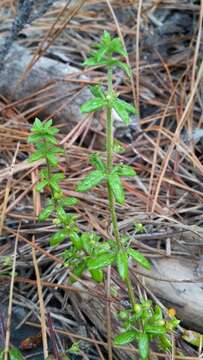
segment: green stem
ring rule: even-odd
[[[113,94],[112,75],[112,68],[113,67],[109,66],[108,71],[108,91],[107,96],[109,99],[109,103],[107,108],[106,129],[106,141],[107,161],[107,174],[111,174],[113,167],[113,131],[112,108],[112,98]],[[115,207],[115,202],[113,193],[108,183],[107,184],[108,191],[109,211],[110,211],[113,228],[114,235],[116,240],[118,250],[122,250],[123,248],[122,242],[120,236],[118,225],[117,217]],[[136,304],[136,299],[133,290],[132,284],[128,273],[126,281],[127,288],[128,290],[128,294],[133,310]]]
[[[109,104],[107,108],[106,129],[106,140],[107,162],[107,172],[109,175],[112,171],[113,165],[113,129],[112,112],[112,108],[111,101],[109,101]],[[115,209],[115,205],[114,196],[109,184],[107,184],[108,192],[109,207],[114,233],[117,244],[118,249],[121,249],[121,245],[119,232],[117,218]],[[112,69],[113,68],[109,67],[108,72],[108,97],[111,98],[113,93],[112,86]]]
[[[52,174],[51,167],[51,166],[47,157],[45,158],[46,164],[46,165],[48,172],[48,178],[49,182],[50,182]],[[55,198],[54,195],[54,191],[52,187],[53,186],[50,186],[51,196],[54,203],[55,211],[57,211],[58,202]],[[48,153],[48,149],[47,144],[45,139],[44,143],[47,151]],[[65,227],[65,224],[61,224],[64,225]]]

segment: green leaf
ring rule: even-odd
[[[63,209],[63,205],[62,201],[63,197],[63,194],[60,188],[60,191],[54,191],[53,194],[53,200],[56,200],[59,206],[60,205]]]
[[[135,223],[134,225],[135,231],[137,234],[146,233],[147,231],[145,227],[142,223]]]
[[[126,344],[130,343],[137,338],[138,332],[134,330],[128,330],[130,331],[126,331],[118,335],[114,338],[114,344],[118,346],[126,345]]]
[[[57,210],[57,215],[61,223],[66,223],[67,217],[67,215],[64,209],[62,208],[64,207],[58,206],[56,212]]]
[[[48,169],[46,168],[42,168],[40,171],[40,177],[43,178],[48,178]]]
[[[32,132],[39,131],[41,131],[43,128],[43,124],[39,118],[35,118],[35,120],[33,124],[33,127],[31,129]]]
[[[55,128],[56,127],[52,127],[47,130],[47,131],[50,135],[54,135],[59,132],[59,129]],[[46,124],[45,125],[46,127]]]
[[[88,269],[91,270],[99,269],[107,266],[112,264],[113,263],[115,259],[115,255],[112,253],[104,253],[100,255],[99,255],[95,258],[90,258],[87,263],[88,265]]]
[[[128,112],[133,114],[137,114],[137,111],[135,107],[123,100],[117,98],[116,100],[120,105],[122,107]]]
[[[102,160],[99,154],[95,153],[90,156],[90,161],[92,165],[96,167],[96,169],[102,171],[103,173],[107,170],[106,169],[105,163]]]
[[[113,151],[117,153],[121,153],[121,154],[125,152],[125,148],[118,140],[114,139],[113,150]]]
[[[110,187],[113,192],[114,196],[116,200],[119,204],[123,204],[125,203],[125,199],[123,187],[119,176],[115,173],[112,172],[108,177],[108,182]]]
[[[87,176],[78,183],[76,190],[79,192],[84,192],[94,187],[100,183],[105,178],[105,174],[100,170],[97,170],[90,172]]]
[[[56,182],[57,182],[64,179],[65,178],[64,173],[59,173],[61,172],[54,174],[51,176],[51,179],[55,181]]]
[[[126,165],[118,165],[117,168],[117,172],[119,176],[135,176],[137,175],[135,171],[132,166]]]
[[[50,241],[50,245],[53,246],[59,245],[67,236],[67,230],[65,229],[61,229],[63,230],[60,230],[51,237]]]
[[[99,244],[97,244],[97,249],[96,247],[97,254],[101,254],[107,252],[111,249],[111,247],[109,243],[110,242],[103,242]]]
[[[68,207],[73,206],[77,204],[78,204],[78,199],[77,199],[73,197],[70,197],[66,198],[62,199],[62,200],[61,202],[63,206],[67,206]]]
[[[161,348],[165,351],[170,350],[172,346],[170,339],[165,335],[160,335],[159,338]]]
[[[126,51],[124,49],[121,41],[120,38],[114,38],[111,42],[111,48],[113,51],[114,52],[115,52],[121,55],[126,57],[128,55]]]
[[[95,111],[100,109],[104,107],[105,107],[106,103],[106,100],[102,98],[95,98],[90,100],[89,100],[81,106],[80,110],[82,113],[86,113]]]
[[[61,148],[57,146],[52,145],[49,150],[49,153],[54,154],[60,153],[64,153],[64,150]]]
[[[51,165],[55,167],[56,165],[57,167],[58,161],[58,160],[56,156],[52,153],[47,153],[46,156],[48,161]]]
[[[120,68],[130,77],[131,75],[131,70],[128,64],[126,63],[124,63],[120,61],[116,60],[115,63],[116,66]]]
[[[2,351],[0,351],[0,360],[4,360],[4,352]]]
[[[151,265],[149,261],[139,252],[131,248],[130,248],[127,250],[129,255],[138,263],[143,267],[148,270],[151,270]]]
[[[100,269],[93,269],[95,270],[90,270],[90,273],[92,277],[95,281],[99,283],[102,282],[103,282],[104,276],[103,271]]]
[[[144,331],[149,334],[152,335],[162,335],[166,333],[166,329],[165,326],[154,325],[146,324],[144,327]]]
[[[108,46],[111,42],[111,40],[112,42],[111,37],[108,31],[105,30],[102,37],[102,41],[105,46]]]
[[[139,339],[138,342],[139,353],[142,360],[144,360],[148,359],[149,351],[149,339],[147,334],[145,333],[140,333]]]
[[[155,322],[163,319],[163,316],[162,311],[160,307],[156,305],[154,311],[153,315],[150,320],[151,322]]]
[[[81,236],[81,240],[83,245],[83,249],[88,253],[92,252],[91,251],[92,246],[90,242],[91,238],[90,240],[90,233],[86,232],[83,232]]]
[[[35,151],[28,159],[28,162],[34,162],[44,158],[45,157],[43,152],[39,150]]]
[[[54,210],[54,206],[51,205],[47,207],[41,211],[38,217],[39,222],[40,221],[44,221],[48,219],[51,214]]]
[[[75,341],[68,350],[68,352],[75,354],[80,354],[80,343],[78,340],[77,342]],[[67,359],[63,359],[61,360],[65,360]]]
[[[96,51],[95,55],[97,59],[97,61],[98,63],[104,59],[104,55],[108,52],[108,48],[104,46],[100,46],[99,50]]]
[[[53,122],[53,121],[54,120],[51,119],[47,120],[44,124],[44,129],[47,130],[52,126]]]
[[[41,141],[43,138],[41,134],[33,134],[29,136],[28,137],[28,143],[33,143]]]
[[[118,315],[118,319],[122,321],[130,319],[129,318],[130,314],[128,310],[122,310],[120,311],[119,311]]]
[[[181,321],[175,318],[172,319],[168,321],[167,320],[166,327],[167,331],[171,331],[177,327],[180,322]]]
[[[128,258],[127,253],[122,250],[119,250],[117,256],[116,263],[117,261],[117,266],[119,274],[120,275],[122,280],[125,281],[127,279],[128,273]]]
[[[126,125],[129,125],[130,121],[130,119],[128,113],[125,108],[118,100],[119,99],[114,99],[113,103],[113,107],[114,109]]]
[[[104,60],[100,60],[100,61],[95,57],[97,56],[93,56],[91,57],[90,57],[84,61],[83,65],[86,66],[99,66],[99,65],[101,66],[106,64],[106,61]]]
[[[51,178],[49,182],[49,184],[53,191],[56,191],[54,192],[59,193],[60,191],[60,187],[56,181],[55,182],[53,178]]]
[[[100,85],[98,84],[99,85],[89,86],[89,87],[92,94],[94,96],[97,98],[100,98],[105,99],[105,96]]]
[[[47,133],[46,132],[43,136],[44,139],[48,141],[46,142],[49,143],[56,145],[54,144],[57,144],[57,141],[55,137],[54,136]]]
[[[13,348],[10,348],[9,353],[10,360],[24,360],[24,358],[19,349],[15,347],[11,347]]]
[[[49,183],[47,179],[45,179],[39,182],[38,183],[36,186],[36,190],[39,192],[43,190],[45,186],[47,186]]]
[[[81,262],[74,267],[73,274],[80,278],[85,270],[86,268],[85,262],[83,261]],[[76,281],[78,281],[72,276],[70,276],[68,280],[69,285],[70,284],[72,284]]]
[[[79,233],[77,233],[73,231],[72,233],[71,231],[70,238],[75,248],[78,250],[82,249],[82,244],[83,246],[81,238],[78,234]]]

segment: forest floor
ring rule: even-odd
[[[133,166],[137,173],[137,178],[122,181],[127,193],[125,206],[117,206],[120,233],[132,236],[135,245],[153,264],[152,276],[132,267],[132,279],[137,297],[147,296],[166,310],[165,306],[174,308],[182,324],[173,338],[173,355],[164,355],[154,348],[151,359],[199,359],[202,353],[202,337],[198,332],[203,333],[202,267],[203,223],[203,155],[202,98],[203,94],[202,29],[203,1],[105,0],[36,2],[23,17],[13,0],[1,0],[0,20],[0,202],[0,348],[4,346],[8,301],[12,299],[11,343],[21,349],[25,359],[44,359],[40,332],[41,316],[40,303],[46,308],[48,332],[54,327],[54,337],[49,339],[50,353],[55,348],[67,353],[67,359],[108,359],[108,339],[106,315],[110,307],[112,312],[112,327],[118,328],[115,314],[127,296],[115,270],[111,275],[111,285],[118,292],[110,301],[106,297],[109,285],[94,285],[87,275],[75,284],[67,285],[68,269],[64,267],[61,255],[68,242],[52,249],[49,244],[50,235],[56,230],[51,222],[39,223],[36,216],[42,208],[48,193],[39,194],[33,189],[38,177],[38,169],[26,161],[33,148],[27,141],[35,116],[45,120],[51,117],[59,130],[58,139],[66,153],[61,159],[61,167],[65,175],[62,185],[64,194],[78,198],[80,204],[73,208],[81,231],[94,230],[104,238],[108,238],[109,216],[106,191],[103,185],[85,195],[76,192],[75,187],[78,180],[89,168],[89,155],[97,151],[103,153],[105,141],[104,116],[100,112],[93,117],[86,117],[80,113],[80,106],[89,95],[88,85],[106,81],[103,69],[85,70],[82,65],[91,49],[92,42],[98,42],[104,30],[121,38],[128,52],[127,61],[133,71],[130,79],[120,70],[114,78],[115,89],[124,100],[134,103],[139,110],[139,116],[133,116],[131,126],[125,126],[115,117],[115,136],[122,151],[115,154],[115,162],[120,161]],[[113,348],[113,359],[134,359],[137,353],[133,346],[126,349]],[[192,331],[190,335],[197,338],[197,343],[184,336],[186,329]],[[11,272],[15,261],[14,288],[11,292]],[[137,224],[142,224],[144,232],[139,233]],[[36,266],[40,272],[40,283],[36,276]],[[43,295],[39,299],[39,286]]]

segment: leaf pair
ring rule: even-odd
[[[135,330],[129,330],[116,336],[114,340],[114,344],[119,346],[128,344],[135,340],[138,342],[139,352],[140,356],[142,360],[146,360],[148,358],[149,352],[149,338],[147,334],[145,333],[139,332]]]
[[[97,111],[108,107],[113,108],[126,125],[129,125],[130,121],[130,114],[137,114],[137,111],[134,106],[133,106],[125,101],[118,98],[116,94],[113,94],[111,99],[107,98],[105,94],[103,92],[100,85],[98,85],[90,87],[90,89],[94,97],[94,98],[89,100],[82,105],[80,109],[82,113],[87,113]]]
[[[106,166],[98,154],[93,154],[90,159],[91,163],[95,166],[97,170],[91,172],[84,178],[78,183],[76,190],[79,192],[85,192],[98,185],[105,179],[106,179],[113,193],[116,200],[119,204],[124,204],[125,200],[124,190],[121,181],[120,176],[134,176],[137,174],[132,167],[128,165],[121,164],[114,167],[112,171],[108,176]]]
[[[98,185],[106,178],[114,194],[115,198],[120,204],[124,204],[125,200],[123,187],[120,178],[116,173],[111,173],[108,177],[103,170],[97,170],[90,172],[85,178],[78,183],[76,190],[79,192],[85,192]]]
[[[127,278],[128,274],[128,256],[130,256],[143,267],[149,270],[151,269],[151,265],[147,259],[140,253],[130,248],[127,251],[123,249],[120,249],[116,254],[113,252],[107,251],[109,252],[104,252],[96,256],[89,259],[88,263],[88,267],[90,270],[94,270],[106,267],[107,266],[112,265],[116,260],[118,271],[121,277],[124,282]]]

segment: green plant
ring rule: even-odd
[[[0,256],[0,276],[9,276],[11,275],[12,265],[12,257],[7,255],[7,257],[5,254],[4,256]]]
[[[85,113],[105,109],[106,113],[106,162],[104,162],[98,154],[94,154],[90,160],[95,169],[78,183],[77,190],[81,192],[85,192],[104,181],[106,181],[108,194],[109,209],[111,216],[115,241],[108,242],[111,248],[107,251],[90,259],[88,265],[89,269],[102,269],[109,265],[116,265],[121,278],[126,284],[131,305],[128,310],[124,310],[120,313],[125,331],[115,337],[114,341],[116,345],[123,345],[136,340],[138,344],[139,351],[141,359],[148,359],[150,341],[157,339],[164,349],[170,348],[170,342],[166,334],[177,326],[178,321],[175,317],[167,321],[163,319],[162,310],[156,306],[154,310],[151,301],[144,301],[138,304],[134,294],[133,288],[129,274],[129,257],[146,269],[150,271],[151,266],[148,260],[139,252],[135,250],[129,245],[128,238],[122,238],[119,231],[115,206],[116,202],[122,206],[125,202],[125,195],[121,179],[122,176],[137,176],[132,166],[121,164],[114,165],[113,160],[114,144],[112,110],[114,109],[127,126],[130,122],[130,114],[137,114],[136,109],[130,104],[120,99],[113,89],[113,71],[116,67],[120,68],[130,77],[130,69],[127,64],[117,59],[114,55],[127,56],[125,51],[119,38],[111,38],[110,34],[105,31],[99,44],[93,45],[96,49],[84,63],[87,66],[103,66],[107,68],[107,89],[102,85],[91,86],[90,88],[93,98],[82,105],[81,111]],[[145,228],[140,224],[135,227],[136,232],[144,232]]]
[[[24,356],[22,354],[19,349],[13,346],[9,349],[9,359],[12,360],[24,360]],[[0,351],[0,360],[4,360],[5,356],[5,352],[3,351],[4,350]]]
[[[52,126],[52,120],[42,123],[37,117],[31,130],[32,132],[28,139],[29,142],[35,145],[35,150],[29,158],[30,163],[40,160],[44,161],[44,165],[40,172],[40,180],[36,186],[36,191],[42,191],[44,188],[48,188],[50,192],[50,197],[47,202],[47,206],[41,211],[38,218],[40,222],[50,219],[56,225],[57,230],[50,239],[50,246],[56,246],[68,238],[71,240],[71,246],[63,252],[64,265],[69,267],[73,274],[69,280],[71,283],[75,281],[75,276],[79,277],[88,269],[93,279],[99,282],[103,281],[103,271],[100,269],[89,269],[88,264],[91,258],[100,253],[108,248],[109,244],[100,242],[100,237],[94,233],[86,232],[80,235],[75,215],[69,213],[65,210],[77,204],[77,199],[72,197],[65,197],[60,187],[60,183],[64,178],[64,174],[60,172],[57,172],[58,166],[58,154],[63,153],[63,150],[58,146],[56,136],[55,136],[58,131],[59,130]]]
[[[42,123],[39,119],[35,120],[31,135],[27,140],[34,145],[36,149],[30,157],[31,162],[42,160],[44,164],[40,172],[40,180],[36,187],[39,192],[48,187],[50,191],[50,197],[46,206],[39,215],[39,221],[51,219],[58,228],[56,232],[50,239],[50,245],[56,246],[69,237],[71,244],[63,253],[64,265],[69,267],[73,274],[68,281],[73,282],[75,279],[74,275],[80,277],[85,271],[89,271],[93,279],[98,282],[103,282],[106,266],[115,265],[121,278],[125,282],[131,304],[128,309],[123,310],[118,314],[123,330],[120,334],[116,336],[114,342],[118,345],[123,345],[133,341],[137,342],[141,359],[148,359],[149,355],[150,342],[156,340],[165,349],[170,349],[170,343],[167,334],[177,326],[178,320],[174,317],[164,320],[160,307],[153,308],[151,301],[143,300],[139,304],[135,296],[129,273],[129,258],[148,270],[152,269],[150,263],[143,254],[133,248],[129,237],[120,236],[115,204],[123,205],[125,201],[125,194],[121,178],[131,176],[137,176],[132,166],[125,164],[113,164],[113,157],[115,146],[113,135],[113,127],[112,110],[114,109],[126,124],[130,124],[130,115],[136,114],[136,109],[130,104],[120,99],[113,89],[113,70],[117,67],[121,68],[129,77],[130,71],[128,65],[118,59],[113,55],[127,56],[119,38],[112,39],[109,33],[105,31],[100,43],[95,45],[95,49],[85,62],[85,66],[105,66],[107,70],[107,87],[99,85],[89,87],[93,97],[82,105],[81,109],[83,113],[104,109],[106,113],[106,161],[97,153],[91,155],[90,160],[94,170],[77,183],[77,192],[85,192],[106,181],[108,197],[109,210],[113,227],[113,239],[104,242],[98,235],[93,232],[80,233],[75,216],[67,212],[65,208],[77,205],[77,199],[64,197],[60,184],[64,177],[63,173],[57,172],[58,164],[58,155],[63,151],[58,145],[55,135],[58,131],[52,124],[52,120]],[[144,232],[145,228],[139,223],[135,228],[136,232]]]

